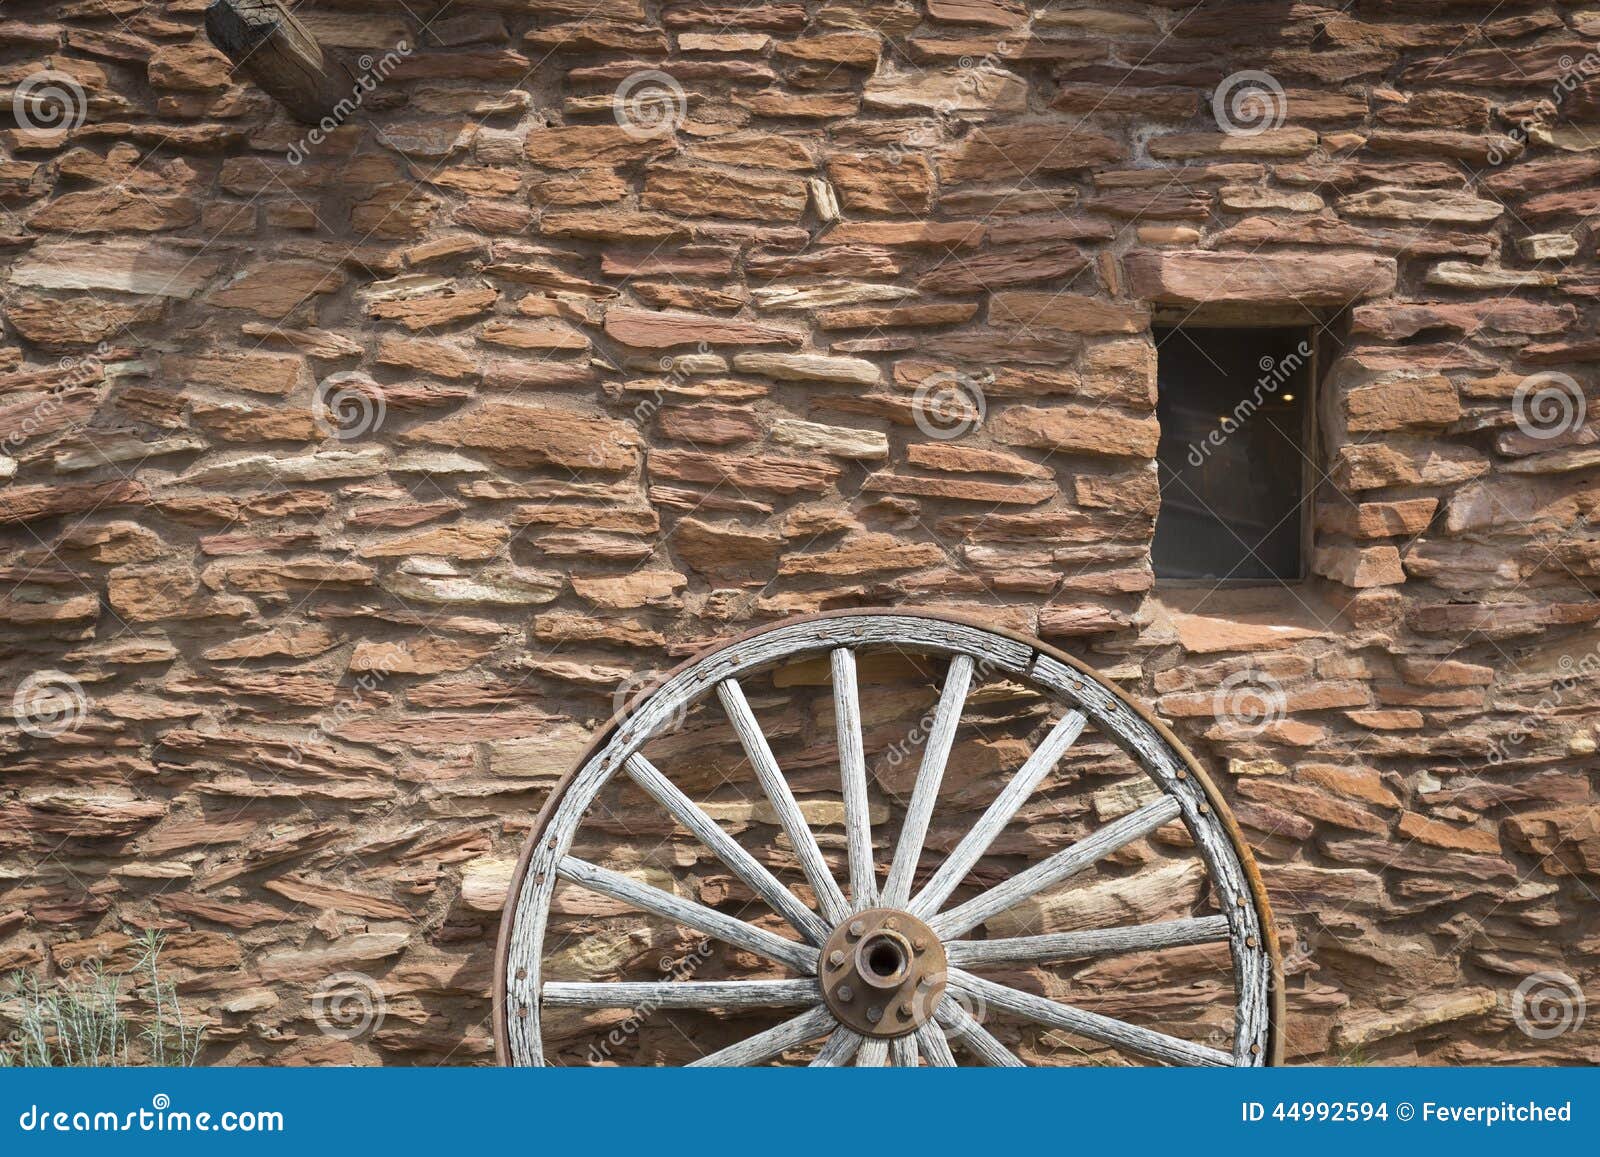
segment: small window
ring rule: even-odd
[[[1304,577],[1304,500],[1309,468],[1313,333],[1305,328],[1175,328],[1157,330],[1160,506],[1151,557],[1158,579],[1224,581],[1296,581]]]

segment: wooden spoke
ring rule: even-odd
[[[841,770],[851,896],[855,910],[863,910],[876,904],[878,895],[874,861],[855,655],[849,647],[833,649],[830,656],[838,751]]]
[[[825,1043],[819,1053],[810,1063],[810,1067],[839,1067],[847,1065],[867,1038],[841,1025],[834,1032]]]
[[[691,981],[598,983],[546,982],[542,990],[544,1002],[553,1007],[654,1009],[659,1008],[718,1009],[809,1007],[821,1001],[820,987],[814,979],[767,981]]]
[[[881,1039],[866,1039],[855,1056],[855,1067],[887,1067],[889,1063],[889,1042]]]
[[[962,1007],[958,1001],[946,996],[936,1011],[936,1018],[947,1031],[947,1036],[967,1048],[986,1065],[993,1067],[1026,1067],[1020,1059]]]
[[[1124,927],[980,941],[953,941],[945,945],[950,965],[973,966],[1025,963],[1045,963],[1067,960],[1093,959],[1137,952],[1224,941],[1229,938],[1230,931],[1227,919],[1221,915],[1167,921]]]
[[[943,939],[953,938],[1027,898],[1074,875],[1175,818],[1181,811],[1178,801],[1169,795],[1163,797],[1115,821],[1083,840],[1049,857],[1038,864],[929,921],[929,926]]]
[[[1057,723],[1042,743],[1029,757],[975,825],[962,840],[911,904],[912,913],[924,918],[939,910],[950,895],[982,857],[1000,833],[1083,731],[1088,719],[1080,712],[1070,710]]]
[[[902,907],[907,904],[916,868],[922,853],[927,832],[973,673],[973,661],[968,655],[957,655],[951,662],[925,745],[924,752],[888,875],[882,892],[881,903],[889,907]]]
[[[917,1029],[914,1036],[922,1057],[929,1067],[958,1067],[944,1033],[935,1023],[927,1022]]]
[[[785,939],[736,918],[609,870],[569,856],[559,863],[558,872],[563,878],[610,897],[741,947],[810,975],[816,975],[819,954],[816,948]]]
[[[740,879],[811,942],[818,945],[825,942],[830,930],[817,916],[719,825],[673,784],[642,755],[634,754],[624,766],[631,779],[718,856]]]
[[[820,1037],[837,1027],[837,1021],[825,1006],[819,1005],[794,1018],[756,1035],[692,1062],[688,1067],[740,1067],[760,1064],[784,1052]]]
[[[914,1034],[896,1038],[890,1041],[890,1056],[891,1064],[895,1067],[915,1068],[920,1066],[920,1056],[917,1044],[916,1036]]]
[[[819,613],[766,627],[708,649],[679,667],[613,722],[552,792],[515,870],[501,931],[494,1013],[497,1057],[510,1065],[548,1064],[545,1009],[633,1008],[640,1017],[659,1007],[710,1010],[727,1034],[698,1065],[767,1064],[784,1054],[855,1067],[1050,1064],[1073,1058],[1033,1054],[1002,1044],[977,1007],[1030,1022],[1030,1031],[1062,1031],[1084,1047],[1116,1047],[1133,1061],[1250,1067],[1281,1063],[1283,996],[1278,940],[1249,850],[1200,763],[1152,715],[1097,674],[1045,643],[930,611],[881,609]],[[1148,923],[1031,935],[1022,917],[1072,878],[1176,819],[1182,820],[1211,909]],[[1231,1016],[1231,1038],[1213,1049],[1166,1035],[1185,1020],[1143,1005],[1148,993],[1129,990],[1109,1017],[1008,987],[1001,970],[1071,967],[1062,963],[1188,947],[1231,963],[1232,991],[1204,986],[1206,1030]],[[821,952],[845,944],[849,922],[876,908],[898,909],[937,953],[949,985],[925,1024],[887,1043],[867,1036],[838,1000],[843,968],[820,981]],[[1081,734],[1091,731],[1140,771],[1159,796],[1069,846],[1059,840],[992,877],[985,869]],[[942,826],[935,850],[931,825],[979,673],[1027,688],[1054,721],[968,830]],[[863,740],[876,686],[862,686],[861,657],[880,648],[945,668],[897,833],[890,842],[871,819],[872,786]],[[584,906],[562,903],[571,884],[610,898],[603,910],[633,912],[732,946],[727,962],[761,958],[761,966],[738,972],[617,976],[579,955],[583,973],[560,972],[574,959],[556,950]],[[640,749],[670,719],[720,700],[776,819],[736,833],[654,767]],[[615,837],[588,829],[602,792],[627,776],[704,847],[699,853],[750,905],[710,900],[663,878],[658,888],[621,848],[591,863],[568,854]],[[805,766],[808,787],[817,773],[814,758],[782,768],[742,686],[793,663],[830,664],[831,686],[776,688],[799,714],[834,708],[840,795],[816,810],[785,775]],[[725,1049],[745,1017],[761,1032]],[[826,806],[830,826],[827,840],[807,822]],[[1018,905],[1005,920],[1023,926],[1002,938],[999,914]],[[675,1036],[676,1047],[692,1055],[696,1040]],[[1007,718],[1006,735],[1031,724]],[[631,1060],[644,1064],[658,1058],[648,1049]]]
[[[823,857],[815,836],[806,821],[738,682],[730,678],[718,684],[718,694],[762,786],[777,814],[781,826],[791,841],[803,872],[815,891],[825,920],[835,926],[848,914],[849,908]]]
[[[1153,1059],[1181,1065],[1229,1066],[1234,1063],[1231,1054],[1030,994],[985,980],[959,969],[951,969],[952,985],[989,1006],[1102,1043],[1126,1049]]]

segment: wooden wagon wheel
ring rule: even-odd
[[[502,1064],[549,1064],[542,1026],[553,1010],[694,1009],[725,1018],[759,1010],[779,1022],[701,1056],[693,1064],[727,1066],[766,1063],[821,1039],[811,1065],[953,1065],[955,1050],[989,1066],[1023,1064],[971,1011],[991,1010],[1149,1063],[1253,1066],[1278,1062],[1281,1054],[1281,969],[1268,906],[1255,865],[1226,806],[1194,758],[1163,725],[1080,663],[1036,640],[933,611],[849,611],[806,617],[748,634],[700,654],[664,678],[647,697],[614,718],[551,795],[535,825],[511,883],[502,923],[495,987],[496,1040]],[[1201,1043],[984,978],[983,971],[1205,946],[1232,965],[1233,1025]],[[781,978],[599,982],[551,980],[542,967],[557,888],[593,892],[597,901],[647,913],[786,972]],[[978,938],[1006,913],[1164,829],[1203,866],[1209,904],[1204,913],[1121,926]],[[756,921],[571,855],[574,837],[600,792],[612,781],[639,789],[706,847],[768,913]],[[837,754],[828,761],[842,804],[844,887],[836,878],[744,691],[762,673],[806,662],[827,665]],[[1023,869],[979,878],[974,869],[1080,736],[1090,730],[1149,780],[1123,813]],[[946,767],[975,678],[1022,688],[1049,706],[1048,731],[943,858],[925,847]],[[858,685],[858,657],[888,654],[941,667],[941,683],[891,856],[876,864]],[[785,837],[792,887],[650,762],[642,748],[692,709],[724,712],[766,798],[763,805]]]

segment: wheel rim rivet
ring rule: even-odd
[[[829,957],[830,964],[836,967],[844,963],[845,955],[841,950],[834,950]]]

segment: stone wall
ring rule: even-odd
[[[719,3],[459,0],[451,4],[305,3],[301,20],[353,63],[361,108],[326,132],[291,122],[205,43],[200,0],[16,3],[0,19],[0,262],[4,688],[15,704],[0,733],[0,971],[125,960],[138,929],[163,928],[186,1006],[207,1023],[214,1061],[484,1062],[495,929],[509,865],[543,796],[626,688],[714,639],[803,611],[893,603],[950,606],[1064,645],[1158,708],[1215,771],[1258,853],[1286,940],[1291,1057],[1434,1063],[1600,1061],[1600,1030],[1546,1031],[1600,987],[1600,824],[1596,817],[1600,453],[1593,414],[1600,156],[1600,10],[1563,0],[1028,4],[1013,0]],[[1310,319],[1323,334],[1314,578],[1292,588],[1213,592],[1156,585],[1147,559],[1156,509],[1153,319]],[[373,978],[386,1015],[354,1040],[318,1031],[317,986],[346,971]],[[1266,717],[1230,715],[1216,688],[1263,687]]]

